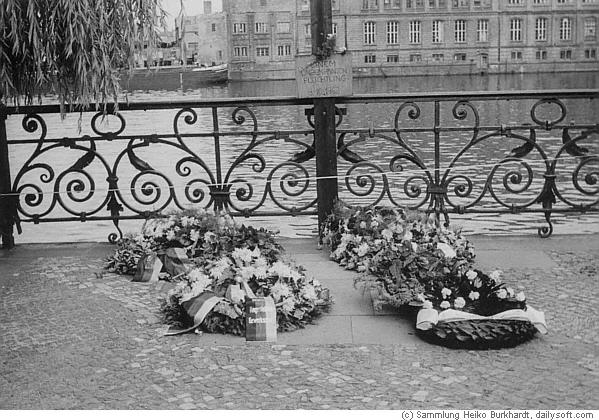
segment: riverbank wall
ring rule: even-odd
[[[545,63],[541,66],[537,63],[528,62],[524,63],[518,62],[508,62],[491,64],[483,69],[474,62],[459,64],[444,64],[425,62],[421,64],[399,65],[393,65],[385,63],[378,65],[361,66],[353,68],[353,77],[359,78],[376,77],[423,76],[443,76],[489,74],[517,74],[548,73],[599,72],[599,62],[595,61],[591,62],[587,61],[557,62]],[[290,80],[295,78],[295,68],[286,66],[245,65],[242,69],[230,69],[228,78],[232,81]]]

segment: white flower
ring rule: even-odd
[[[453,292],[449,289],[444,287],[441,291],[441,293],[443,297],[443,299],[445,299],[451,295],[452,293]]]
[[[261,252],[258,246],[256,246],[252,252],[252,256],[253,258],[257,258],[261,256]]]
[[[371,223],[371,228],[375,228],[379,226],[379,223],[375,220],[374,219]]]
[[[367,226],[366,222],[364,221],[362,221],[359,226],[361,229],[365,229]]]
[[[227,269],[230,265],[230,262],[228,258],[224,257],[221,257],[216,263],[213,268],[210,269],[210,275],[214,278],[218,280],[222,280],[224,278],[224,274]]]
[[[315,301],[317,298],[317,294],[315,289],[313,285],[308,285],[303,288],[302,292],[302,296],[306,299],[310,301]]]
[[[251,251],[247,248],[235,248],[231,255],[236,261],[237,262],[242,261],[240,262],[247,263],[251,262],[252,258],[252,251]]]
[[[166,234],[166,239],[170,241],[175,239],[175,235],[176,237],[174,230],[170,229],[172,230],[168,230]]]
[[[183,293],[180,302],[184,302],[193,298],[197,296],[203,292],[212,283],[209,277],[205,275],[198,269],[193,269],[188,275],[188,276],[192,283],[190,288]]]
[[[490,277],[493,281],[498,282],[500,279],[502,272],[499,270],[493,270],[489,275],[489,279]]]
[[[369,246],[368,243],[364,242],[365,243],[360,244],[356,251],[358,256],[362,257],[367,254],[369,250]]]
[[[295,278],[300,274],[290,268],[288,265],[280,261],[276,261],[271,267],[268,271],[269,274],[275,275],[281,278]]]
[[[440,307],[443,309],[447,309],[451,307],[449,306],[451,306],[449,302],[445,300],[443,300],[440,305]]]
[[[282,310],[287,313],[290,313],[295,308],[295,304],[293,298],[291,297],[289,297],[283,301],[281,305]]]
[[[432,309],[433,307],[433,303],[428,300],[424,300],[422,307],[424,309]]]
[[[187,216],[183,216],[182,218],[181,216],[180,222],[183,227],[188,227],[192,224],[193,220],[194,219]]]
[[[451,259],[456,257],[456,253],[452,247],[445,243],[441,242],[437,243],[437,249],[439,249],[442,251],[446,258]]]
[[[383,237],[385,239],[389,241],[393,238],[393,232],[389,229],[383,229],[381,233],[381,234]]]
[[[210,231],[209,231],[204,234],[204,241],[207,242],[211,242],[215,237],[216,239],[216,234]],[[198,234],[199,236],[199,233]]]
[[[200,234],[198,230],[194,229],[193,228],[190,232],[190,239],[194,242],[198,241],[200,237]]]
[[[413,237],[413,235],[411,231],[409,230],[407,230],[404,235],[403,238],[404,241],[411,241]]]
[[[411,247],[413,252],[417,252],[418,248],[418,244],[414,242],[411,242]]]
[[[458,309],[460,309],[464,307],[466,303],[466,301],[461,297],[459,297],[454,300],[454,307]]]
[[[501,299],[503,299],[507,298],[507,291],[505,289],[501,289],[496,292],[497,296]]]
[[[472,301],[479,299],[480,295],[479,292],[471,291],[473,292],[470,292],[469,296],[468,296],[470,300],[474,300]]]
[[[517,301],[522,302],[526,300],[524,292],[518,292],[515,297]]]
[[[278,281],[271,287],[270,292],[276,302],[280,301],[283,298],[285,298],[291,295],[291,290],[288,285],[285,284],[279,281]]]
[[[472,281],[472,280],[476,279],[478,275],[476,271],[472,270],[468,270],[466,273],[466,277],[470,280]]]
[[[244,267],[240,267],[237,271],[238,275],[241,276],[242,280],[246,282],[250,280],[255,274],[255,270],[254,267],[250,266],[242,266]]]
[[[425,302],[427,300],[423,293],[419,293],[417,296],[417,299],[422,302]]]

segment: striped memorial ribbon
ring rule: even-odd
[[[188,328],[182,329],[171,327],[169,329],[165,334],[166,336],[183,334],[194,330],[199,327],[207,315],[211,312],[215,305],[224,299],[215,295],[212,291],[205,291],[199,295],[183,302],[181,304],[186,312],[193,320],[193,326]]]

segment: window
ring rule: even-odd
[[[466,21],[464,20],[456,20],[455,23],[455,42],[460,43],[462,43],[466,41]]]
[[[444,54],[439,53],[436,53],[432,54],[432,60],[435,61],[439,62],[444,61]]]
[[[248,47],[244,47],[234,47],[233,55],[236,57],[247,57],[248,55]]]
[[[420,54],[410,54],[409,61],[412,62],[418,62],[422,61],[422,58]]]
[[[572,59],[572,50],[568,49],[569,50],[561,50],[560,53],[560,59],[564,60],[568,60]]]
[[[406,9],[411,9],[422,8],[424,7],[424,3],[423,0],[406,0]]]
[[[376,38],[376,23],[371,21],[367,21],[369,22],[364,22],[363,26],[364,42],[365,44],[369,44],[370,45],[375,44]]]
[[[442,21],[437,20],[432,22],[432,42],[435,43],[442,43],[443,41],[443,21]]]
[[[395,63],[399,62],[399,56],[397,55],[387,55],[386,57],[386,61],[389,63]]]
[[[376,55],[372,54],[369,54],[364,56],[364,62],[367,63],[376,63]]]
[[[522,4],[522,0],[508,0],[508,4],[511,5],[520,5]]]
[[[538,5],[546,4],[547,2],[547,0],[533,0],[533,4]]]
[[[520,51],[512,51],[511,54],[511,59],[514,60],[522,60],[522,52]]]
[[[306,24],[304,27],[304,34],[307,38],[311,37],[311,26],[310,24]]]
[[[429,8],[446,8],[446,0],[429,0]]]
[[[212,32],[216,32],[216,27],[217,27],[216,23],[212,23],[211,26],[211,30]]]
[[[247,32],[246,23],[234,23],[233,26],[233,33],[245,33]]]
[[[363,0],[362,3],[362,9],[378,9],[378,0]]]
[[[571,38],[571,22],[570,18],[561,18],[560,23],[559,34],[560,40],[570,40]]]
[[[401,6],[401,0],[384,0],[383,4],[385,9],[394,8],[400,8]]]
[[[466,61],[466,54],[464,53],[455,53],[454,56],[454,61]]]
[[[332,33],[333,35],[337,35],[338,31],[338,24],[336,23],[332,23]]]
[[[547,18],[537,18],[535,22],[535,40],[538,41],[546,41],[547,39]]]
[[[477,42],[488,42],[488,20],[484,19],[480,20],[478,20],[477,25]]]
[[[597,50],[593,48],[594,49],[585,49],[585,59],[596,59],[597,57]]]
[[[387,44],[398,44],[399,34],[399,22],[395,21],[389,21],[386,25],[386,30]]]
[[[291,46],[290,44],[286,44],[284,45],[278,45],[277,48],[277,52],[278,56],[290,56],[291,54]]]
[[[591,18],[586,18],[584,22],[584,36],[586,40],[593,39],[597,38],[596,37],[596,19],[593,17],[589,17]]]
[[[536,59],[539,60],[546,60],[547,58],[547,51],[545,50],[537,50],[536,53]]]
[[[267,33],[268,31],[268,27],[266,23],[262,22],[256,22],[255,25],[255,32],[258,33]]]
[[[409,42],[412,44],[419,44],[421,41],[420,30],[421,26],[421,22],[419,21],[410,21],[409,24]]]
[[[560,4],[564,4],[571,3],[571,0],[557,0],[557,3]]]
[[[290,22],[277,22],[277,26],[276,27],[277,33],[289,33],[291,30]]]
[[[453,0],[453,8],[468,8],[469,6],[469,0]]]
[[[511,19],[510,22],[510,40],[514,42],[517,42],[522,41],[522,20],[520,19]]]
[[[259,57],[265,57],[270,55],[269,52],[269,47],[256,47],[256,56]]]

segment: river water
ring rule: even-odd
[[[599,88],[599,73],[586,73],[441,76],[391,78],[363,78],[354,80],[354,93],[391,93],[497,91],[582,88]],[[266,96],[292,96],[297,93],[294,81],[235,82],[209,87],[180,86],[178,77],[161,81],[160,85],[128,93],[128,101],[137,101]],[[23,224],[24,233],[15,239],[18,243],[49,242],[104,241],[114,229],[111,222]],[[470,215],[451,215],[452,224],[471,234],[536,234],[536,229],[544,223],[542,214],[499,215],[495,214]],[[479,182],[479,191],[494,163],[520,143],[496,139],[480,150],[472,149],[459,163],[466,168],[460,173]],[[347,105],[348,114],[339,128],[346,129],[375,127],[392,128],[397,104]],[[529,121],[531,101],[493,103],[475,103],[483,125],[511,124]],[[177,110],[128,112],[126,134],[172,133],[173,118]],[[303,108],[290,107],[256,109],[260,130],[307,129]],[[244,222],[279,230],[284,237],[308,236],[316,234],[316,217],[303,217],[252,218]],[[44,116],[48,126],[48,138],[93,134],[89,129],[89,118],[70,115],[63,120],[56,116]],[[599,233],[599,217],[588,215],[554,216],[554,234]],[[349,135],[347,141],[356,140],[353,151],[367,157],[381,167],[388,166],[391,143],[379,139],[363,141]],[[596,102],[572,101],[568,105],[568,118],[577,123],[598,122],[599,106]],[[173,171],[172,162],[181,157],[157,146],[152,152],[139,150],[139,156],[161,171]],[[428,165],[432,164],[432,137],[427,134],[410,133],[404,138],[418,152]],[[271,167],[288,159],[290,154],[302,149],[281,148],[279,143],[271,142],[261,150]],[[469,134],[442,137],[441,153],[449,159],[464,146]],[[13,177],[33,150],[33,146],[11,145],[9,152]],[[224,162],[232,162],[248,141],[248,136],[226,142],[223,137],[221,153]],[[24,132],[20,118],[11,115],[6,123],[10,139],[35,139],[37,135]],[[421,117],[415,121],[410,120],[405,112],[402,128],[432,125],[432,107],[423,103]],[[340,196],[353,203],[368,204],[382,190],[375,188],[372,194],[362,199],[348,193],[348,188],[360,189],[355,185],[346,185],[342,179]],[[75,161],[68,149],[59,148],[45,157],[58,166],[58,162],[63,162],[66,168]],[[190,132],[211,132],[211,118],[210,111],[198,111],[198,120]],[[548,151],[557,151],[561,142],[558,132],[552,131],[538,136]],[[239,129],[231,118],[231,109],[224,110],[218,120],[222,131]],[[207,161],[214,161],[214,151],[209,139],[198,145],[198,153]],[[442,108],[442,124],[456,124],[449,106]],[[138,230],[140,221],[121,221],[124,232]],[[107,156],[116,156],[123,144],[109,146],[102,152]],[[402,188],[407,176],[388,179],[394,187]],[[598,138],[583,144],[599,154]],[[527,200],[515,194],[506,194],[507,199],[519,204]],[[90,173],[102,180],[102,168],[90,165]],[[313,184],[304,194],[307,203],[315,196]],[[253,176],[251,165],[240,172],[237,176]],[[532,168],[542,171],[544,163],[532,161]],[[403,196],[402,203],[413,204],[419,200]],[[349,165],[341,162],[338,170],[342,174],[349,169]],[[575,199],[578,193],[570,187],[565,192]],[[597,198],[596,194],[591,197],[581,197],[582,203]],[[468,204],[468,200],[455,198],[455,203]],[[460,125],[468,126],[472,113]],[[107,129],[116,124],[107,119]],[[569,174],[566,170],[562,177],[564,182]],[[305,166],[310,169],[314,164],[309,163]],[[489,162],[486,168],[481,162]]]

